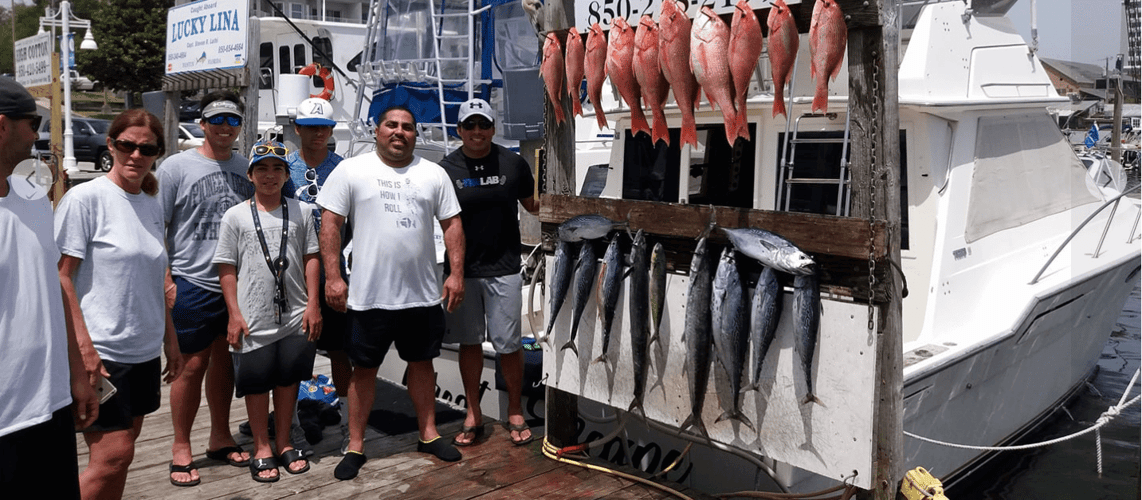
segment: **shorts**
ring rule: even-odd
[[[209,348],[217,337],[225,337],[229,318],[223,295],[199,287],[176,275],[173,279],[177,289],[177,299],[171,311],[172,318],[177,334],[180,351],[185,354],[194,354]]]
[[[443,342],[470,345],[480,344],[487,338],[492,344],[496,352],[502,354],[509,354],[521,349],[522,277],[517,272],[509,275],[499,277],[465,278],[464,282],[465,298],[453,313],[445,313],[446,329]]]
[[[347,313],[333,310],[326,302],[323,286],[320,292],[320,310],[322,318],[322,327],[321,334],[316,343],[316,349],[327,351],[342,351],[346,350],[346,344],[350,329],[350,324]]]
[[[247,395],[267,393],[278,387],[288,387],[301,381],[311,379],[316,348],[314,343],[309,341],[305,335],[289,335],[271,344],[246,352],[231,352],[235,374],[235,385],[236,397],[240,398]]]
[[[133,428],[134,418],[153,413],[159,408],[161,400],[160,384],[161,380],[161,358],[157,357],[146,362],[135,364],[120,363],[104,360],[103,364],[111,376],[107,378],[116,389],[116,393],[100,406],[99,415],[95,423],[82,432],[106,432]]]
[[[53,412],[50,420],[0,437],[0,491],[4,491],[6,495],[23,496],[58,499],[79,499],[78,461],[74,424],[70,405]],[[30,491],[34,491],[34,495],[22,495]]]
[[[372,309],[363,311],[349,310],[350,323],[352,328],[346,351],[353,367],[375,368],[380,366],[390,346],[395,343],[400,358],[407,362],[426,361],[438,357],[444,332],[444,312],[440,305],[396,310]]]

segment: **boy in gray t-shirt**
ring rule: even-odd
[[[283,198],[281,191],[289,174],[285,147],[278,142],[264,141],[254,145],[247,174],[255,187],[254,197],[227,210],[219,226],[219,237],[213,263],[217,265],[220,283],[229,314],[227,337],[234,363],[236,396],[245,398],[255,448],[250,465],[251,478],[259,482],[272,482],[278,479],[278,465],[285,466],[288,473],[299,474],[308,470],[309,465],[302,451],[293,447],[286,432],[276,433],[276,455],[271,448],[268,431],[268,402],[272,390],[277,430],[290,428],[299,382],[311,378],[315,352],[315,341],[321,334],[321,320],[318,289],[319,277],[318,243],[311,210],[303,210],[296,200]]]

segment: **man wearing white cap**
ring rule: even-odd
[[[319,98],[309,98],[299,104],[295,121],[295,131],[300,139],[300,148],[287,155],[290,171],[290,178],[285,187],[286,195],[314,205],[314,219],[318,233],[320,232],[321,210],[315,205],[317,196],[329,175],[342,160],[341,156],[328,149],[327,145],[336,122],[333,118],[333,107],[329,101]],[[352,368],[345,351],[345,340],[349,330],[349,324],[345,313],[335,310],[328,306],[324,294],[324,268],[322,268],[320,291],[321,312],[324,324],[322,337],[317,340],[317,350],[325,352],[330,361],[330,367],[333,381],[340,403],[342,418],[342,454],[348,440],[348,427],[345,419],[350,376]],[[349,242],[348,234],[342,234],[342,245]],[[347,279],[344,262],[342,262],[342,277]]]
[[[210,413],[211,427],[206,456],[239,467],[248,466],[250,455],[236,444],[229,427],[229,414],[234,392],[234,370],[226,337],[229,318],[216,267],[213,263],[221,219],[227,209],[251,197],[255,190],[246,175],[248,164],[246,157],[231,151],[241,132],[244,111],[237,94],[231,91],[214,91],[203,97],[201,125],[206,137],[203,145],[170,157],[158,168],[159,196],[164,212],[171,279],[166,285],[168,304],[173,300],[172,315],[185,365],[180,375],[172,384],[170,401],[174,431],[170,480],[175,486],[192,486],[199,483],[198,471],[193,466],[190,439],[191,429],[200,401],[204,376],[206,380],[206,396]]]
[[[460,215],[467,243],[463,273],[468,299],[446,316],[445,343],[460,343],[459,366],[468,404],[466,421],[453,443],[458,446],[469,446],[482,440],[485,433],[479,403],[483,359],[482,342],[487,338],[499,355],[508,397],[508,436],[515,445],[528,444],[534,438],[523,417],[521,399],[523,372],[520,315],[522,304],[522,279],[520,275],[521,245],[517,201],[529,212],[536,213],[540,205],[534,195],[534,182],[530,167],[521,156],[492,142],[495,119],[491,106],[483,99],[471,99],[460,106],[458,132],[463,142],[462,147],[445,157],[441,163],[453,182],[462,211]],[[446,260],[446,276],[452,272]]]

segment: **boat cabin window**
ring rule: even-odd
[[[290,74],[294,72],[291,69],[291,54],[290,47],[283,45],[278,48],[278,65],[280,74]]]
[[[259,86],[263,89],[270,89],[274,88],[273,69],[273,44],[269,42],[260,43],[259,52],[260,67],[259,76]]]
[[[965,239],[969,243],[1004,229],[1011,228],[1097,200],[1088,189],[1086,172],[1052,118],[1045,112],[1025,115],[1002,115],[981,117],[978,122],[975,158]]]
[[[313,56],[313,60],[321,64],[326,67],[332,68],[333,64],[331,59],[334,55],[334,51],[333,46],[329,37],[321,37],[319,36],[312,39],[314,47]]]
[[[687,193],[679,193],[680,155],[678,127],[670,129],[671,147],[653,144],[651,138],[644,133],[632,138],[629,130],[625,131],[623,197],[629,199],[670,202],[682,201],[692,204],[708,204],[746,208],[753,208],[754,164],[753,141],[737,141],[735,146],[728,145],[723,124],[698,125],[697,130],[699,148],[691,149],[689,167],[686,176]],[[750,124],[751,137],[756,132],[755,126]]]
[[[786,141],[785,133],[778,133],[779,142],[776,169],[778,192],[776,210],[829,215],[863,217],[867,214],[851,214],[852,193],[851,188],[851,175],[848,169],[849,154],[843,131],[798,132],[795,142]],[[909,249],[908,193],[906,132],[902,129],[899,134],[900,154],[899,180],[900,184],[901,249]],[[784,154],[788,145],[789,155]]]

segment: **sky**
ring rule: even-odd
[[[1119,53],[1125,53],[1122,43],[1123,15],[1122,0],[1036,0],[1039,47],[1040,57],[1105,66],[1107,57],[1113,58]],[[1030,0],[1018,0],[1007,14],[1027,42],[1031,43],[1030,14]],[[1115,64],[1112,58],[1110,64]]]

